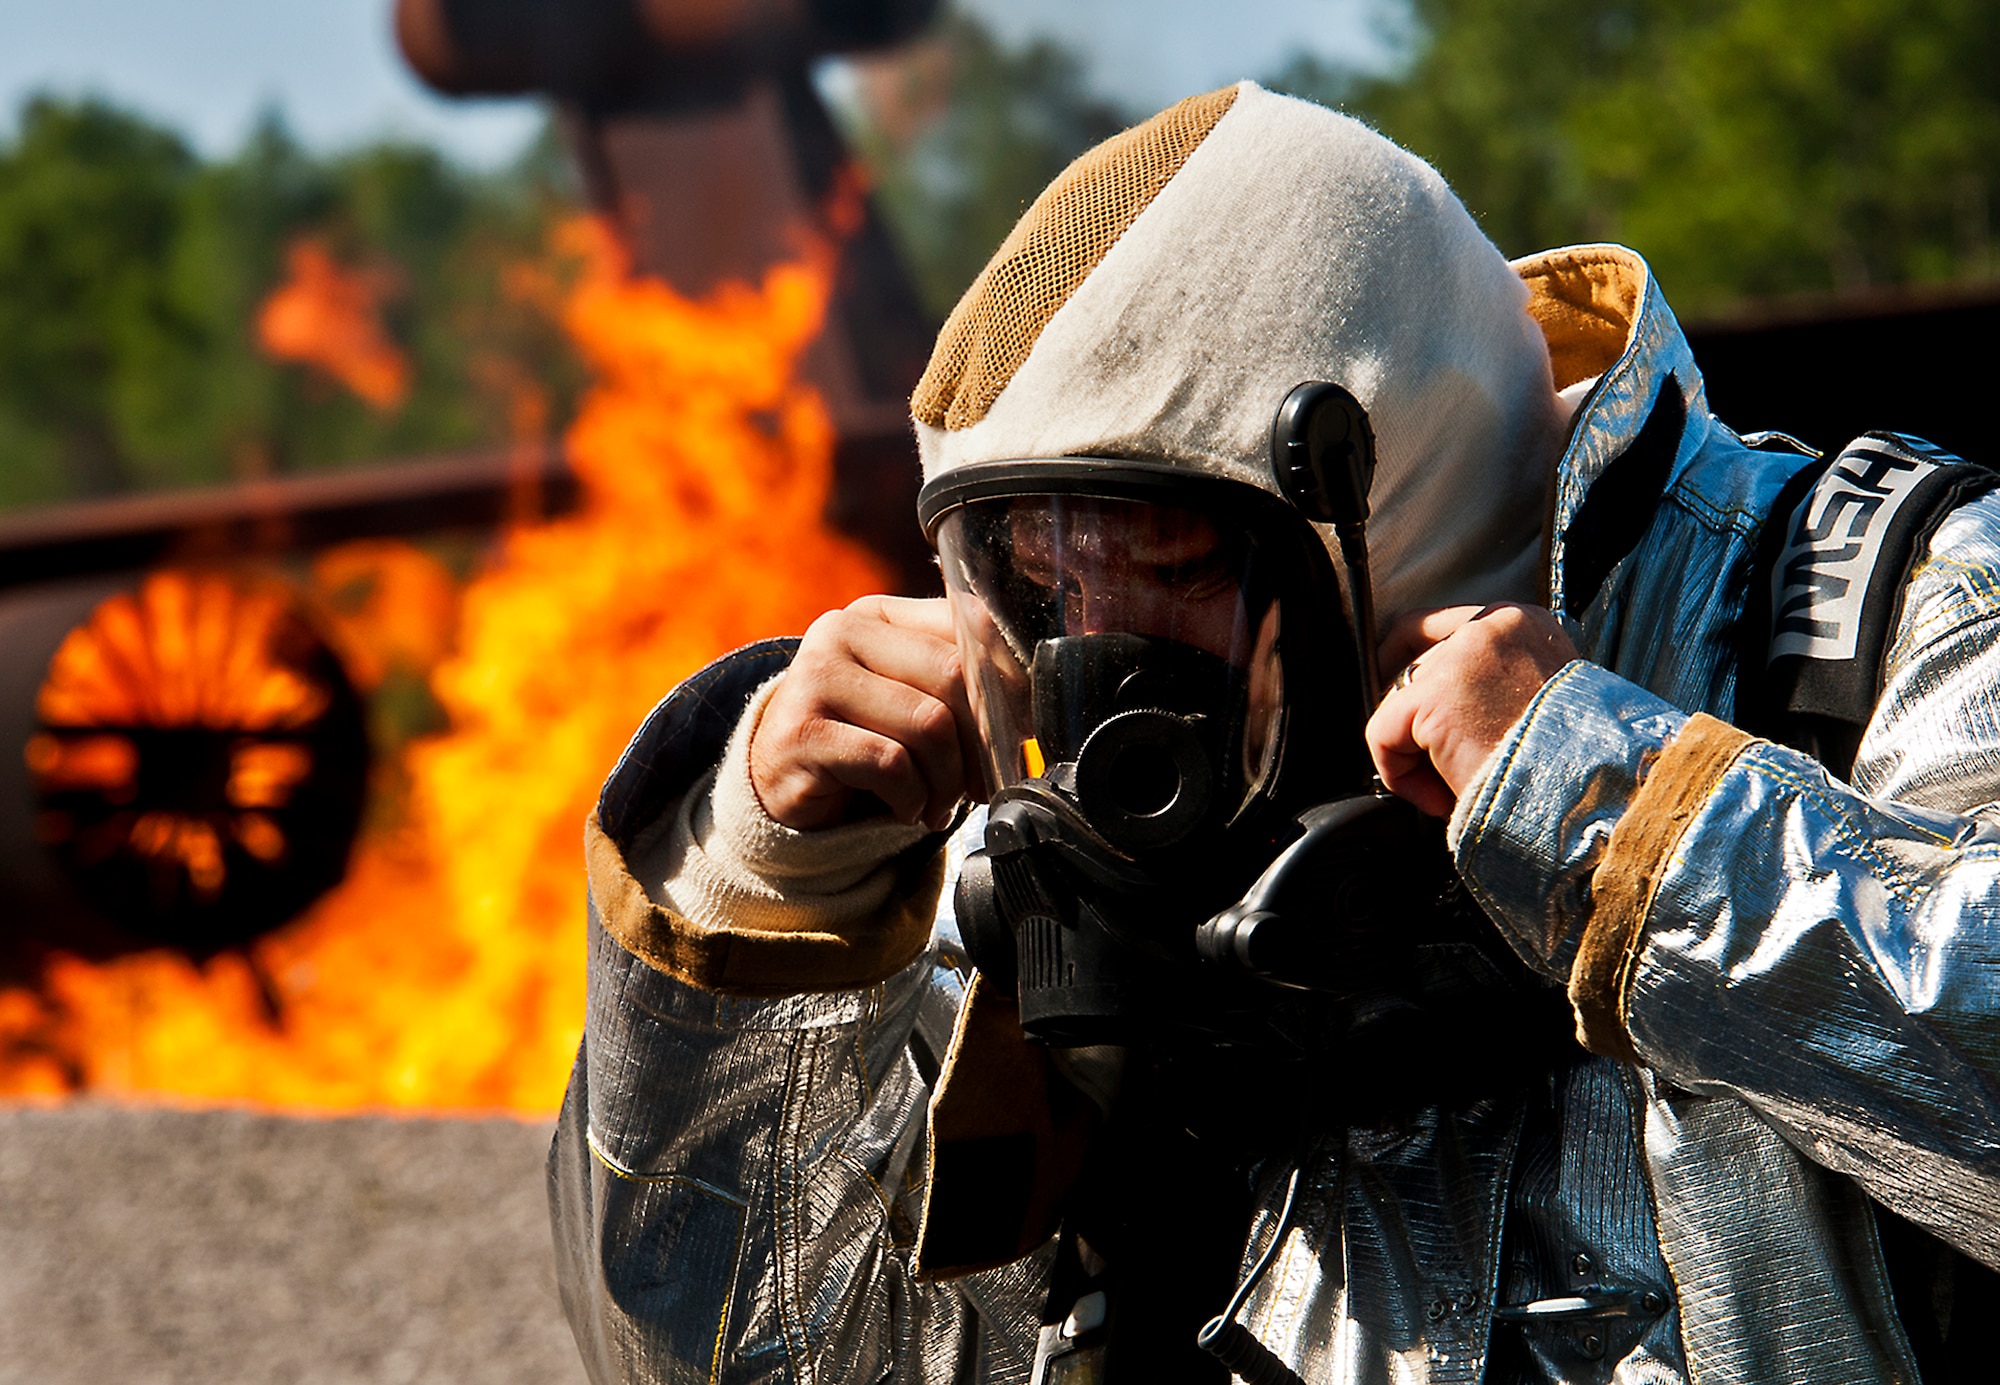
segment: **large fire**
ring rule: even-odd
[[[560,306],[564,322],[598,376],[566,438],[586,499],[571,516],[510,531],[488,570],[460,591],[416,550],[380,543],[326,555],[318,578],[369,595],[331,631],[360,682],[439,657],[429,683],[451,729],[415,742],[392,772],[406,787],[396,807],[368,828],[345,881],[289,928],[202,964],[163,950],[98,965],[57,956],[38,990],[0,991],[0,1094],[54,1096],[81,1089],[104,1095],[331,1110],[356,1108],[553,1110],[576,1049],[583,1013],[581,823],[624,741],[664,691],[718,653],[762,635],[801,628],[823,609],[885,584],[876,562],[823,526],[834,438],[826,408],[793,367],[822,322],[834,251],[816,241],[751,285],[727,285],[698,302],[631,273],[613,238],[593,221],[566,226],[559,247],[575,270]]]

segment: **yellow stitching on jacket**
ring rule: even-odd
[[[1822,810],[1830,828],[1892,892],[1903,894],[1912,901],[1923,889],[1921,882],[1909,876],[1894,859],[1850,824],[1847,807],[1821,792],[1822,779],[1797,773],[1782,765],[1759,757],[1750,757],[1744,762],[1747,770],[1774,785],[1791,788],[1800,799],[1809,801]],[[1932,834],[1935,845],[1948,846],[1953,838]],[[1915,830],[1924,830],[1908,819],[1898,818],[1900,825]]]

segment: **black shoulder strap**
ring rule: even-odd
[[[1808,466],[1783,489],[1766,523],[1747,596],[1746,639],[1739,676],[1737,722],[1745,729],[1811,754],[1837,776],[1847,776],[1882,688],[1885,658],[1895,635],[1908,577],[1941,521],[1958,505],[2000,484],[2000,475],[1907,435],[1869,432],[1819,466]]]
[[[1868,432],[1817,466],[1807,466],[1779,491],[1759,541],[1744,613],[1744,647],[1736,688],[1736,726],[1811,755],[1842,780],[1854,771],[1854,757],[1882,692],[1882,669],[1902,615],[1903,589],[1946,513],[2000,484],[2000,474],[1900,432]],[[1876,1202],[1874,1220],[1893,1299],[1923,1379],[1941,1385],[1989,1379],[1993,1356],[1985,1326],[2000,1309],[2000,1275]]]
[[[1871,432],[1827,460],[1804,468],[1781,492],[1766,523],[1747,595],[1737,709],[1739,726],[1809,753],[1840,778],[1851,772],[1860,739],[1880,696],[1888,650],[1897,630],[1907,579],[1943,519],[1957,506],[2000,485],[2000,475],[1907,435]],[[1874,1204],[1875,1222],[1893,1299],[1925,1382],[1950,1385],[1990,1378],[1992,1364],[1988,1325],[2000,1308],[2000,1276],[1882,1205]]]

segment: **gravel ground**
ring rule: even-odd
[[[584,1377],[556,1296],[542,1169],[550,1126],[503,1120],[301,1119],[250,1112],[193,1112],[83,1104],[53,1109],[0,1109],[0,1385],[403,1385],[582,1385]]]

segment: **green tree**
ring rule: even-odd
[[[289,419],[300,388],[299,372],[273,363],[259,351],[251,328],[259,303],[283,275],[283,249],[289,237],[336,215],[340,197],[330,178],[290,136],[277,116],[265,116],[236,157],[200,168],[188,181],[177,209],[177,223],[162,266],[179,333],[152,339],[141,367],[134,369],[117,402],[118,435],[138,485],[220,481],[234,476],[281,469],[287,434],[307,421]],[[309,432],[325,426],[324,417],[306,423]]]
[[[1387,74],[1365,74],[1297,61],[1272,84],[1344,106],[1437,164],[1503,249],[1514,255],[1576,239],[1621,239],[1647,255],[1678,307],[1706,312],[1748,295],[1983,278],[1993,274],[1991,198],[2000,166],[2000,9],[1982,0],[1412,0],[1393,15],[1402,33],[1400,62]]]
[[[573,208],[544,144],[499,175],[470,175],[423,146],[385,142],[326,158],[303,149],[272,114],[231,158],[202,162],[172,133],[102,102],[39,98],[23,107],[14,139],[0,142],[0,505],[343,465],[506,442],[526,426],[558,427],[582,373],[544,305],[521,301],[507,290],[509,267],[544,257],[550,224]],[[390,407],[374,406],[307,366],[270,359],[254,331],[260,305],[287,274],[287,251],[303,237],[322,243],[334,260],[390,287],[381,310],[389,335],[410,364],[408,394]]]
[[[1028,204],[1071,159],[1130,123],[1113,105],[1089,93],[1078,59],[1048,39],[1010,50],[970,16],[952,13],[924,45],[867,73],[860,109],[850,112],[850,134],[874,176],[876,195],[903,249],[924,304],[937,317],[947,313]]]
[[[1685,298],[1718,299],[1737,294],[1984,278],[1992,272],[1990,196],[2000,174],[2000,9],[1982,0],[1769,0],[1728,6],[1713,1],[1674,7],[1649,25],[1644,68],[1578,106],[1569,127],[1586,177],[1616,211],[1615,231],[1655,257],[1665,282],[1686,284]]]
[[[0,444],[9,455],[0,472],[0,499],[38,498],[71,488],[96,494],[122,488],[133,479],[116,424],[117,402],[161,345],[197,330],[181,317],[166,287],[164,267],[178,228],[178,206],[197,169],[193,156],[175,136],[103,105],[42,99],[30,101],[20,115],[18,137],[0,152]]]

